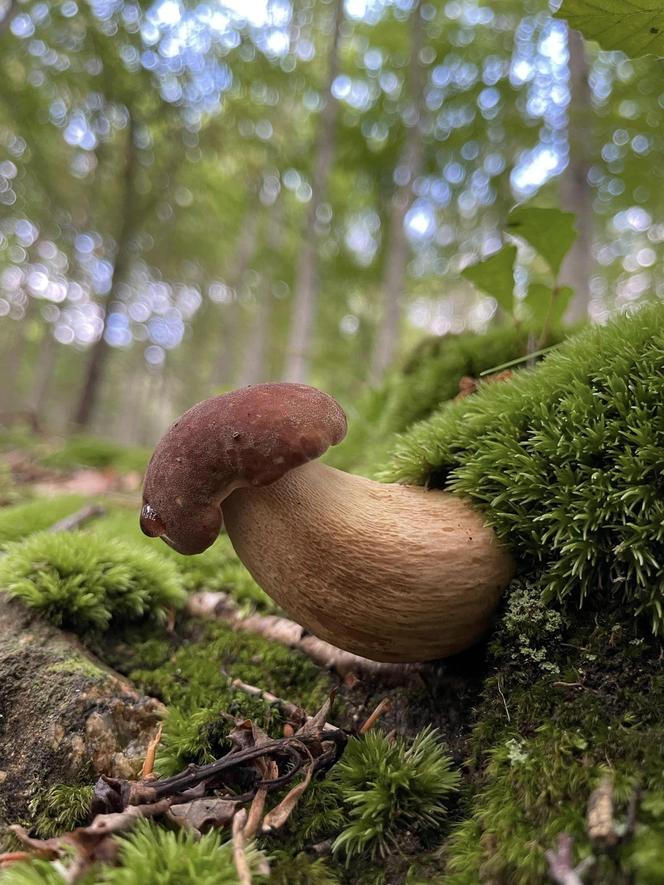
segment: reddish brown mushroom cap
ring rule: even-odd
[[[200,553],[214,542],[222,526],[221,502],[238,487],[270,485],[290,470],[321,456],[329,447],[340,442],[346,434],[346,417],[334,398],[314,388],[301,384],[277,383],[251,386],[201,402],[182,415],[159,441],[148,467],[144,487],[141,527],[145,534],[162,539],[183,554]]]

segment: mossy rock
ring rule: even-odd
[[[39,810],[39,797],[56,784],[91,784],[100,773],[122,776],[136,776],[140,770],[148,743],[165,711],[161,703],[138,692],[126,681],[92,658],[67,635],[48,624],[19,602],[0,594],[0,758],[0,824],[30,821]]]

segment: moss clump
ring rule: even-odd
[[[0,885],[65,885],[65,880],[51,863],[37,860],[32,862],[22,862],[13,863],[4,868],[0,868]],[[91,883],[91,877],[87,876],[80,882],[84,883]]]
[[[101,869],[96,881],[104,885],[177,885],[181,883],[195,883],[199,885],[237,885],[238,879],[233,857],[232,844],[215,832],[208,833],[197,839],[192,832],[182,831],[175,833],[164,830],[150,823],[144,822],[139,824],[122,842],[119,854],[119,867]],[[262,856],[257,850],[250,848],[246,854],[253,874],[257,881],[261,880],[259,869]]]
[[[487,386],[471,397],[443,408],[434,417],[412,429],[402,441],[386,474],[389,478],[446,488],[468,497],[482,508],[489,522],[528,567],[541,569],[544,599],[568,599],[573,608],[592,596],[618,594],[636,615],[643,614],[657,633],[664,633],[664,586],[661,579],[661,564],[664,559],[664,414],[664,304],[618,319],[606,327],[589,329],[559,346],[537,370],[520,372],[509,382]]]
[[[506,362],[525,356],[528,352],[531,336],[527,329],[502,326],[488,330],[486,334],[466,333],[425,338],[411,353],[401,370],[390,375],[382,387],[367,396],[359,414],[349,413],[349,434],[343,444],[331,450],[327,458],[330,464],[343,468],[356,468],[371,475],[384,463],[394,442],[394,436],[406,430],[415,422],[426,418],[443,403],[459,394],[459,382],[463,376],[479,377],[480,373]],[[560,332],[551,337],[553,344],[561,338]]]
[[[147,821],[141,821],[127,836],[121,837],[117,866],[98,865],[79,881],[86,885],[180,885],[187,883],[199,885],[240,885],[233,857],[232,843],[223,840],[222,834],[211,832],[199,837],[189,831],[169,832]],[[14,863],[0,873],[0,884],[5,885],[62,885],[66,881],[52,864],[42,861]],[[266,881],[261,874],[263,855],[253,847],[248,847],[247,856],[254,882]]]
[[[60,784],[50,788],[31,802],[30,809],[34,822],[33,828],[36,835],[40,838],[46,839],[71,830],[88,822],[94,786],[90,785],[79,786],[64,784]]]
[[[121,538],[152,552],[158,552],[160,558],[171,562],[180,574],[183,585],[188,591],[205,590],[228,592],[240,605],[264,612],[276,612],[277,606],[258,586],[235,553],[227,536],[221,535],[212,547],[200,555],[183,556],[168,546],[145,536],[140,530],[137,512],[118,509],[94,524],[90,530],[96,535],[105,538]]]
[[[4,547],[9,543],[20,540],[36,532],[44,530],[65,517],[77,511],[87,502],[83,496],[69,495],[50,498],[40,498],[0,509],[0,547]]]
[[[290,855],[285,851],[278,850],[270,853],[272,861],[269,880],[272,885],[337,885],[341,881],[338,875],[329,862],[323,858],[312,858],[304,852],[300,852],[294,855]]]
[[[163,618],[169,608],[183,604],[185,594],[176,570],[156,554],[117,540],[108,540],[82,533],[41,533],[7,547],[6,554],[0,561],[0,590],[42,612],[52,623],[77,630],[107,629],[112,620],[118,622],[149,616]]]
[[[371,732],[364,737],[351,739],[341,760],[331,774],[330,781],[339,785],[342,799],[348,810],[347,824],[334,842],[334,850],[342,852],[349,861],[356,856],[367,853],[372,859],[383,857],[398,845],[399,837],[407,830],[417,833],[419,837],[440,827],[447,815],[447,802],[458,788],[460,777],[434,730],[426,728],[409,743],[398,737],[391,741],[379,732]]]

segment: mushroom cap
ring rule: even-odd
[[[276,383],[251,386],[202,401],[183,414],[159,441],[148,466],[145,480],[140,524],[144,534],[160,538],[182,554],[201,553],[216,540],[222,525],[221,502],[236,488],[269,485],[291,470],[321,456],[329,446],[338,444],[345,436],[347,427],[345,413],[332,397],[310,386],[290,383]]]

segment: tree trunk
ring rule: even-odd
[[[73,416],[73,422],[80,430],[88,427],[98,401],[101,385],[111,348],[104,337],[108,307],[115,299],[119,285],[127,275],[130,262],[129,250],[131,237],[135,224],[135,182],[138,164],[138,152],[134,137],[136,124],[130,113],[127,140],[127,156],[123,178],[122,197],[119,212],[120,221],[118,234],[116,238],[116,252],[110,291],[103,305],[103,317],[104,327],[99,338],[92,346],[82,389]]]
[[[592,111],[591,94],[588,80],[589,72],[583,39],[577,31],[569,29],[568,36],[570,100],[568,114],[568,130],[569,162],[560,184],[560,199],[563,208],[575,213],[578,238],[566,258],[560,273],[560,283],[574,287],[575,294],[565,317],[570,322],[578,322],[587,318],[590,298],[590,285],[594,263],[592,254],[593,236],[593,195],[588,179],[590,163],[592,136]]]
[[[209,379],[209,386],[216,388],[224,388],[235,384],[238,372],[238,368],[240,320],[241,306],[239,302],[239,290],[244,276],[256,256],[258,242],[261,205],[252,189],[250,196],[251,202],[245,213],[237,241],[234,262],[227,274],[227,284],[233,291],[233,300],[216,308],[213,326],[215,333],[215,344],[214,349],[216,356]]]
[[[44,423],[42,413],[50,383],[52,379],[58,354],[58,345],[52,334],[50,325],[46,324],[40,347],[31,390],[27,403],[27,409],[34,414],[40,423]]]
[[[418,1],[411,12],[410,104],[413,110],[413,119],[407,131],[406,141],[399,165],[409,170],[408,181],[395,190],[390,201],[388,239],[385,251],[385,262],[382,288],[383,296],[383,307],[370,365],[370,382],[377,385],[394,358],[398,344],[404,297],[409,248],[404,226],[407,213],[413,201],[413,183],[422,171],[423,159],[421,121],[424,110],[424,71],[419,57],[423,41],[423,25]]]
[[[243,365],[239,380],[239,387],[271,380],[268,376],[268,347],[273,315],[274,297],[273,293],[274,273],[283,245],[283,202],[278,198],[270,209],[265,220],[266,229],[265,239],[268,267],[262,278],[258,302],[253,320],[245,344]]]
[[[338,103],[332,92],[332,86],[337,75],[339,66],[339,44],[344,8],[343,0],[335,0],[333,32],[328,55],[328,73],[325,89],[325,104],[321,115],[317,146],[313,163],[312,194],[306,215],[306,220],[296,273],[290,329],[283,373],[284,380],[300,382],[305,381],[309,373],[311,341],[314,327],[319,288],[318,275],[318,238],[316,226],[318,210],[325,201],[334,152],[334,140]]]

